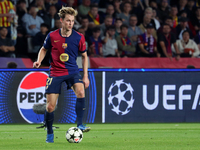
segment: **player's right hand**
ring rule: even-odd
[[[40,62],[34,62],[33,64],[33,68],[39,68],[41,64]]]

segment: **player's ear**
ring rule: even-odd
[[[60,20],[61,24],[63,21],[63,19],[61,17]]]

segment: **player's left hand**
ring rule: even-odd
[[[88,88],[89,86],[90,81],[89,81],[88,77],[83,77],[83,82],[86,90]]]

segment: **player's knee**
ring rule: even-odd
[[[80,98],[86,97],[85,96],[85,91],[83,90],[79,90],[77,93],[77,97]]]
[[[48,104],[46,108],[48,110],[46,111],[50,113],[53,112],[55,108],[56,107],[50,104]]]

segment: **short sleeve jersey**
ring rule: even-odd
[[[83,54],[86,50],[85,38],[84,38],[83,34],[79,33],[74,30],[72,30],[72,32],[70,36],[68,37],[62,37],[61,34],[61,29],[58,29],[54,31],[49,33],[46,38],[43,45],[45,49],[50,50],[50,76],[54,77],[67,75],[74,74],[79,72],[78,66],[76,62],[77,57],[79,52]]]

